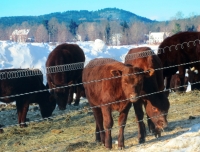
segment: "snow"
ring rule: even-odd
[[[45,75],[45,63],[49,53],[56,47],[45,43],[18,43],[7,41],[0,41],[0,69],[11,68],[40,68]],[[141,150],[151,152],[160,151],[165,152],[163,151],[183,152],[200,151],[200,124],[197,124],[193,126],[192,125],[189,131],[177,137],[170,140],[165,144],[161,146],[154,144],[146,150]],[[94,41],[84,42],[76,42],[83,50],[85,54],[86,58],[86,63],[90,61],[91,59],[104,57],[109,58],[113,58],[119,61],[123,62],[125,56],[129,49],[133,48],[138,47],[137,45],[115,46],[106,46],[104,42],[98,39]],[[141,45],[143,46],[147,46],[156,52],[158,47],[159,46],[153,45]],[[46,83],[46,79],[44,75],[44,83]],[[189,87],[187,91],[191,90]]]
[[[165,144],[159,145],[155,144],[150,147],[148,147],[148,152],[155,152],[155,150],[157,151],[168,152],[172,152],[170,151],[177,152],[199,152],[200,150],[200,124],[194,124],[190,129],[190,130],[183,134],[175,138],[170,140]],[[140,150],[143,151],[145,150]]]

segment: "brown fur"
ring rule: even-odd
[[[77,63],[86,61],[85,60],[85,56],[83,51],[78,45],[74,44],[68,44],[64,43],[59,45],[50,53],[46,62],[46,67],[57,66],[61,65]],[[47,80],[49,88],[53,88],[61,86],[66,86],[72,84],[82,83],[82,74],[83,66],[82,68],[75,70],[69,70],[62,72],[58,72],[47,74]],[[66,88],[56,89],[51,91],[52,95],[53,93],[55,97],[60,110],[62,110],[66,109],[67,102],[69,93],[69,87],[64,87]],[[78,105],[80,99],[79,99],[75,101],[75,105]],[[77,94],[80,94],[80,92],[77,92]]]
[[[170,83],[170,87],[172,91],[177,92],[179,87],[181,86],[181,82],[178,74],[173,74],[175,75],[172,75]],[[188,85],[188,77],[185,77],[184,85]],[[187,86],[184,86],[184,91],[186,91],[187,90]]]
[[[189,68],[187,72],[188,74],[188,81],[191,83],[195,83],[200,81],[199,79],[199,75],[197,74],[200,72],[199,70],[198,73],[194,73],[196,72],[194,71],[193,71],[190,69]],[[191,86],[191,90],[199,89],[198,86],[199,85],[192,84]]]
[[[22,95],[14,97],[10,97],[2,99],[0,99],[1,102],[8,103],[15,101],[16,101],[16,104],[18,116],[18,123],[25,123],[26,119],[26,116],[29,108],[29,104],[32,103],[38,103],[40,107],[41,113],[41,114],[43,118],[51,116],[52,113],[55,108],[56,104],[56,102],[53,97],[52,97],[48,91],[42,91],[44,92],[35,93],[31,93],[26,95]],[[25,77],[7,79],[9,78],[2,79],[0,82],[0,96],[2,97],[14,95],[27,93],[35,91],[43,90],[47,89],[46,88],[41,80],[41,76],[23,76]],[[0,70],[0,72],[4,72],[6,73],[20,71],[24,70],[28,71],[28,69],[3,69],[5,70]],[[22,124],[19,126],[23,127],[27,125],[26,124]]]
[[[161,43],[159,47],[159,51],[158,55],[162,62],[163,66],[163,67],[167,67],[171,66],[200,60],[200,45],[198,41],[194,41],[200,39],[200,32],[180,32],[176,34],[175,34],[170,37],[167,38]],[[163,70],[163,76],[167,78],[166,89],[169,89],[170,87],[171,76],[175,74],[178,70],[179,72],[179,76],[181,83],[181,85],[184,85],[185,69],[189,69],[191,67],[195,67],[199,72],[200,70],[200,63],[196,63],[194,64],[177,66],[172,68],[168,68]],[[184,91],[184,87],[180,87],[179,91]],[[200,84],[196,84],[196,88],[200,88]],[[185,47],[183,48],[182,49],[180,44],[184,44],[181,46]],[[190,40],[189,46],[187,46],[187,44]],[[200,72],[198,76],[200,80]],[[169,47],[171,48],[169,51]]]
[[[100,141],[104,144],[106,148],[112,148],[112,144],[111,129],[113,125],[112,111],[119,111],[120,115],[119,114],[118,124],[120,127],[118,139],[118,147],[123,149],[124,145],[124,129],[128,113],[131,106],[131,102],[135,102],[138,100],[134,98],[139,96],[141,92],[143,80],[144,75],[150,75],[154,72],[146,74],[126,75],[130,74],[143,71],[142,69],[133,67],[133,66],[124,64],[112,59],[95,59],[90,61],[83,71],[83,79],[85,91],[87,97],[91,107],[95,107],[92,108],[96,122],[96,141]],[[119,77],[117,78],[108,79],[112,77]],[[121,102],[115,102],[117,101],[123,101]],[[101,81],[94,81],[99,80]]]
[[[137,119],[138,120],[143,120],[143,118],[144,114],[142,108],[142,104],[144,104],[148,117],[152,118],[148,120],[149,129],[155,133],[155,135],[160,134],[160,128],[164,128],[167,124],[166,115],[160,116],[160,115],[168,113],[169,106],[169,102],[164,92],[160,93],[158,93],[146,96],[142,98],[136,103],[133,104],[134,106],[135,111]],[[125,59],[125,63],[133,65],[142,69],[146,71],[151,68],[153,69],[157,69],[162,68],[162,65],[160,59],[152,52],[153,55],[141,58],[132,59],[129,57],[135,53],[140,54],[144,54],[145,51],[149,51],[152,50],[148,47],[140,47],[136,48],[130,49]],[[159,91],[163,91],[164,87],[163,75],[163,71],[161,69],[159,70],[155,70],[154,74],[152,76],[144,78],[143,88],[142,90],[143,94],[149,94],[154,93]],[[144,123],[141,121],[138,123],[139,127],[139,142],[141,143],[145,141],[145,133],[146,135]],[[159,116],[159,117],[155,119],[154,115],[155,116]]]

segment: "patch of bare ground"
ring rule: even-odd
[[[113,112],[114,121],[114,126],[112,130],[113,144],[113,150],[106,150],[103,145],[94,141],[95,121],[91,110],[88,110],[89,106],[86,100],[82,100],[80,106],[76,107],[74,106],[70,106],[64,111],[60,111],[57,107],[53,113],[52,119],[35,121],[42,118],[41,117],[38,106],[34,105],[30,106],[28,113],[29,123],[27,128],[20,128],[18,125],[12,126],[10,125],[17,124],[17,115],[15,106],[0,106],[0,124],[7,127],[4,128],[4,132],[0,134],[0,143],[1,151],[14,152],[12,151],[21,152],[25,151],[44,152],[48,152],[52,151],[57,152],[64,152],[68,151],[81,152],[87,152],[94,151],[98,152],[107,151],[117,151],[117,139],[119,127],[117,122],[118,116],[118,112]],[[171,139],[184,133],[193,125],[200,122],[200,91],[193,91],[191,92],[183,93],[179,94],[175,93],[171,93],[169,97],[170,103],[171,104],[168,116],[169,123],[167,127],[160,138],[156,138],[147,131],[147,135],[145,144],[138,145],[137,134],[137,125],[133,108],[130,110],[127,123],[125,130],[125,142],[126,148],[122,151],[147,151],[148,147],[154,144],[163,144]],[[144,121],[146,124],[146,116]]]

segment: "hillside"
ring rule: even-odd
[[[102,20],[119,21],[119,22],[123,21],[130,22],[134,22],[139,21],[149,23],[154,22],[156,21],[153,21],[144,17],[142,17],[131,12],[126,11],[121,9],[113,8],[107,8],[103,9],[95,11],[89,11],[85,10],[75,11],[57,12],[43,15],[37,16],[19,16],[5,17],[1,17],[0,19],[0,23],[4,25],[5,26],[9,26],[15,24],[21,24],[21,23],[26,21],[27,22],[31,25],[35,24],[39,24],[43,22],[45,20],[49,20],[54,17],[58,19],[59,22],[63,21],[65,22],[69,22],[73,19],[74,21],[78,23],[87,22],[98,22]]]

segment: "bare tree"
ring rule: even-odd
[[[36,32],[35,41],[38,42],[47,42],[48,40],[48,33],[46,29],[42,23],[41,25],[39,25]]]
[[[136,44],[143,43],[145,38],[145,34],[149,33],[148,32],[148,30],[145,24],[141,22],[137,22],[133,24],[132,25],[130,28],[130,37],[129,37],[132,41],[132,42]]]
[[[65,23],[63,22],[60,24],[58,24],[58,33],[57,38],[58,42],[63,43],[67,41],[72,41],[73,37],[72,35],[67,28]]]
[[[87,23],[82,23],[78,26],[77,33],[77,34],[81,36],[81,39],[79,40],[84,41],[88,41],[89,40],[87,30]]]
[[[48,41],[55,42],[57,41],[57,37],[59,24],[56,18],[54,16],[53,19],[52,17],[48,23],[48,27],[49,31],[47,32],[49,32],[50,40]]]

